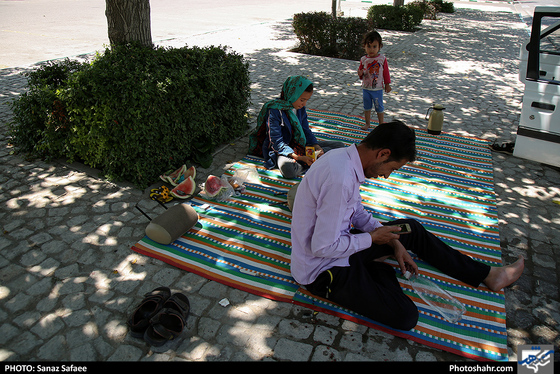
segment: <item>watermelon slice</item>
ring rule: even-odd
[[[185,199],[189,197],[195,192],[196,186],[194,178],[190,175],[188,178],[171,190],[171,195],[177,198],[181,199]]]
[[[223,186],[222,181],[220,178],[213,175],[209,175],[204,185],[204,191],[206,195],[210,198],[212,198],[218,195],[225,186]]]
[[[196,170],[194,166],[191,166],[191,167],[187,169],[185,165],[185,169],[172,180],[168,180],[173,186],[177,186],[178,185],[190,177],[194,179],[196,178]]]
[[[186,165],[182,165],[180,168],[172,172],[171,170],[161,175],[160,174],[160,179],[165,182],[168,182],[175,186],[177,185],[172,182],[176,179],[186,171]]]

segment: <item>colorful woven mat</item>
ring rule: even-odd
[[[450,323],[418,297],[403,278],[399,277],[403,290],[418,306],[420,317],[417,326],[409,331],[395,330],[309,294],[294,281],[290,273],[290,231],[291,213],[286,204],[286,193],[298,180],[283,179],[278,171],[262,168],[262,159],[248,156],[232,166],[226,173],[232,175],[238,170],[253,166],[258,172],[260,182],[247,184],[246,192],[225,202],[218,202],[197,197],[189,202],[199,214],[199,222],[172,245],[161,245],[145,237],[131,249],[175,266],[247,292],[277,300],[294,303],[360,323],[408,339],[473,359],[503,361],[507,360],[506,318],[503,292],[493,292],[483,286],[475,289],[443,274],[416,257],[421,275],[429,278],[464,304],[467,312],[458,323]],[[414,218],[454,248],[491,265],[501,265],[501,257],[495,196],[493,189],[493,175],[492,160],[486,141],[443,133],[437,136],[427,134],[423,129],[416,129],[418,160],[393,173],[389,179],[369,179],[362,185],[361,191],[366,208],[381,222],[401,218]],[[312,130],[321,140],[341,140],[348,144],[358,143],[367,133],[361,129],[364,120],[360,117],[307,109]]]

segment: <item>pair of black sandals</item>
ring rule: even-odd
[[[172,295],[169,287],[160,287],[144,295],[146,296],[130,316],[127,322],[132,337],[143,339],[147,343],[153,347],[162,348],[168,347],[170,342],[176,341],[185,328],[187,318],[190,312],[190,304],[188,298],[179,292]]]

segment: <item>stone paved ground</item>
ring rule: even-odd
[[[236,360],[305,361],[466,361],[462,358],[319,312],[315,317],[305,308],[257,297],[131,252],[130,247],[142,237],[147,221],[135,208],[136,203],[152,217],[163,211],[146,193],[124,182],[109,182],[84,165],[30,160],[12,153],[5,124],[12,116],[6,104],[24,91],[25,82],[20,74],[33,66],[0,70],[0,218],[3,230],[0,239],[0,360],[17,361],[50,360],[121,361],[232,361]],[[425,112],[434,103],[445,104],[445,131],[488,139],[513,140],[518,126],[523,86],[517,80],[518,54],[522,39],[529,34],[516,13],[494,11],[490,5],[486,10],[461,9],[436,21],[423,21],[422,29],[414,34],[382,30],[393,79],[393,91],[386,99],[388,118],[400,118],[412,126],[426,127]],[[560,195],[560,171],[556,168],[509,156],[494,154],[495,185],[504,262],[512,262],[519,253],[526,258],[526,270],[518,283],[506,291],[508,346],[512,361],[516,359],[518,344],[554,344],[558,360],[560,327],[558,277],[560,207],[551,201]],[[296,45],[289,20],[205,34],[183,40],[166,41],[166,45],[229,45],[237,52],[245,55],[250,65],[252,83],[252,122],[263,102],[278,95],[284,78],[293,74],[307,74],[317,87],[308,107],[361,115],[361,97],[355,62],[287,52]],[[176,349],[155,354],[145,343],[127,335],[126,319],[144,293],[163,285],[188,295],[192,308],[185,336]],[[211,168],[198,170],[197,183],[203,182],[208,174],[218,174],[246,154],[247,138],[240,138],[218,150]],[[226,297],[232,304],[224,308],[217,303]]]

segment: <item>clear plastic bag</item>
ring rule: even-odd
[[[229,183],[233,188],[235,196],[238,196],[245,192],[247,183],[259,183],[259,178],[258,173],[255,166],[253,165],[251,166],[242,166],[235,171],[233,176],[227,178]]]
[[[464,305],[436,284],[428,279],[423,277],[411,276],[410,272],[407,271],[404,275],[415,292],[429,305],[433,308],[447,320],[452,323],[455,323],[462,319],[463,314],[467,311]]]
[[[236,179],[238,181],[242,184],[247,183],[258,183],[260,179],[257,171],[255,165],[250,165],[252,166],[242,166],[236,170],[232,178]]]
[[[204,197],[208,199],[222,202],[227,200],[232,197],[235,193],[234,189],[228,180],[228,176],[223,175],[219,178],[220,180],[221,187],[216,195],[210,195],[206,189],[204,184],[208,183],[208,178],[205,183],[200,186],[201,190],[202,190],[200,194],[204,196]]]

